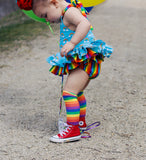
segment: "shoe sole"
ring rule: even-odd
[[[70,142],[77,141],[81,139],[81,135],[77,136],[69,138],[61,139],[62,138],[58,139],[60,138],[51,137],[50,140],[52,142],[59,143],[63,143]]]

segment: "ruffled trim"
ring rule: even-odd
[[[84,64],[88,63],[89,59],[91,59],[96,62],[98,63],[104,60],[105,57],[109,58],[113,51],[112,47],[106,45],[106,43],[101,40],[98,40],[90,43],[88,42],[83,44],[78,47],[74,48],[73,50],[69,52],[67,57],[61,57],[60,53],[55,54],[57,55],[53,55],[49,57],[48,56],[47,62],[52,65],[52,69],[51,67],[50,72],[54,73],[56,75],[61,75],[68,74],[70,70],[74,69],[80,66],[82,62],[82,64]]]
[[[89,61],[94,60],[95,62],[95,58],[91,59],[89,59],[83,62],[79,63],[77,63],[73,62],[69,64],[65,64],[65,66],[63,67],[56,66],[52,66],[49,71],[54,74],[57,75],[61,76],[64,75],[69,74],[70,71],[76,68],[80,68],[84,69],[84,65],[87,65]],[[100,60],[96,59],[96,63],[101,64],[102,60]]]

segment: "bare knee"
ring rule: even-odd
[[[89,82],[89,77],[87,73],[83,70],[79,68],[76,69],[72,71],[71,72],[68,76],[65,84],[64,90],[77,94],[82,90],[85,89],[85,88]]]

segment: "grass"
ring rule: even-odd
[[[25,15],[24,15],[22,11],[18,10],[0,20],[0,53],[6,51],[8,51],[14,48],[14,47],[17,48],[25,41],[29,42],[30,41],[34,39],[39,35],[47,36],[46,33],[46,32],[50,32],[48,26],[44,23],[40,23],[30,19],[30,18]]]

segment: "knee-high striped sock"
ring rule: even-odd
[[[67,123],[73,125],[77,125],[79,124],[80,108],[79,103],[77,97],[77,95],[73,93],[67,91],[63,91],[63,96],[65,103],[66,107],[67,119]]]
[[[86,101],[85,97],[83,93],[83,91],[82,91],[77,95],[78,97],[77,96],[80,106],[80,118],[83,117],[81,118],[85,118],[86,114]]]

